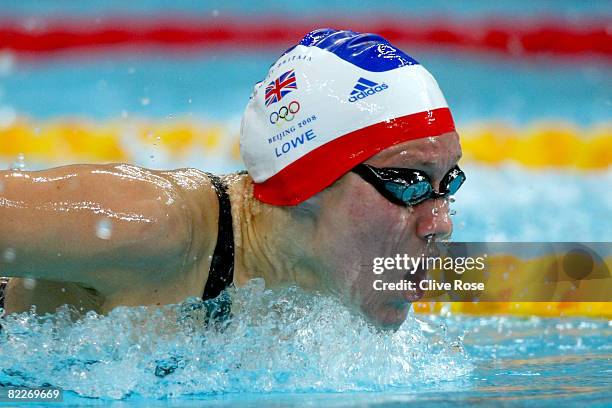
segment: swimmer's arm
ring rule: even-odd
[[[189,203],[182,196],[182,190],[167,173],[152,171],[129,165],[73,165],[35,172],[0,171],[0,276],[27,277],[79,283],[105,293],[110,293],[157,280],[162,280],[187,268],[193,243],[191,234],[194,227]]]

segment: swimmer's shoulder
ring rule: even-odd
[[[215,188],[208,174],[197,169],[189,168],[183,168],[161,172],[173,185],[178,199],[191,228],[191,250],[189,256],[194,257],[199,257],[213,251],[216,241],[219,205]]]

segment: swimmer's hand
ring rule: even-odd
[[[206,180],[202,173],[194,170],[179,170],[172,172],[153,171],[129,165],[73,165],[35,172],[19,171],[0,171],[0,276],[40,278],[54,281],[75,282],[106,295],[156,282],[172,282],[176,275],[190,268],[201,249],[207,245],[192,236],[192,231],[207,230],[203,223],[216,223],[216,219],[208,220],[201,210],[202,201],[197,192],[200,179]]]

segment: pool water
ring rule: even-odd
[[[243,288],[233,289],[234,311],[230,321],[206,326],[201,305],[195,298],[182,304],[154,310],[143,308],[117,308],[106,317],[91,313],[78,320],[68,306],[52,316],[37,317],[29,312],[6,317],[0,337],[0,383],[7,385],[38,385],[47,383],[67,389],[66,403],[111,403],[149,406],[155,403],[182,406],[188,401],[196,405],[205,401],[219,406],[273,404],[297,406],[393,405],[408,401],[434,405],[487,402],[557,404],[561,401],[590,404],[611,399],[610,377],[612,372],[612,324],[606,320],[452,316],[443,311],[439,316],[411,315],[397,332],[379,332],[333,299],[291,288],[273,291],[266,290],[263,281],[255,279]]]

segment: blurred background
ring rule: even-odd
[[[463,1],[366,0],[252,1],[222,0],[0,0],[0,169],[33,170],[74,163],[128,162],[151,168],[195,167],[220,174],[242,169],[238,146],[240,119],[254,84],[264,78],[271,63],[312,29],[327,27],[379,33],[423,64],[436,77],[452,109],[465,152],[461,164],[468,178],[453,203],[454,241],[587,242],[612,243],[612,2],[608,0],[555,0]],[[92,316],[72,332],[23,318],[11,325],[16,341],[2,343],[2,360],[9,383],[21,375],[89,396],[172,395],[242,390],[268,391],[312,390],[313,374],[323,390],[336,390],[356,379],[357,389],[378,389],[386,375],[401,384],[417,377],[416,389],[431,398],[446,390],[451,402],[475,386],[474,398],[512,390],[514,396],[495,399],[500,404],[549,401],[595,403],[609,400],[610,321],[511,319],[484,316],[474,320],[454,320],[447,313],[594,317],[612,319],[610,302],[573,302],[566,296],[555,302],[415,303],[416,312],[441,312],[452,333],[462,336],[471,331],[465,343],[477,369],[471,377],[450,388],[423,388],[422,379],[452,378],[464,364],[445,363],[417,333],[429,333],[441,345],[437,329],[443,321],[432,318],[433,326],[410,326],[398,349],[371,336],[342,318],[343,314],[321,302],[324,312],[305,308],[314,317],[289,328],[297,333],[323,333],[322,339],[289,335],[265,318],[238,336],[206,341],[203,355],[199,343],[159,336],[157,320],[150,335],[128,327],[141,315],[119,312],[107,320]],[[503,267],[529,268],[535,283],[557,262],[554,253],[526,259],[505,257]],[[200,362],[161,380],[141,370],[175,355]],[[304,364],[293,358],[304,338],[318,349]],[[512,278],[501,282],[510,293],[523,287]],[[373,354],[359,368],[357,346]],[[612,269],[612,248],[605,259],[608,271]],[[394,358],[405,353],[409,360]]]
[[[79,162],[128,162],[152,168],[195,167],[215,172],[229,172],[242,168],[238,147],[240,118],[254,84],[264,77],[271,62],[313,28],[332,27],[379,33],[421,62],[435,75],[447,98],[461,134],[468,180],[455,202],[455,239],[470,241],[612,241],[612,75],[612,6],[609,1],[549,0],[495,2],[473,1],[314,1],[302,2],[266,1],[253,2],[188,0],[184,1],[150,0],[137,1],[99,0],[76,2],[72,0],[0,0],[0,166],[29,170]]]

